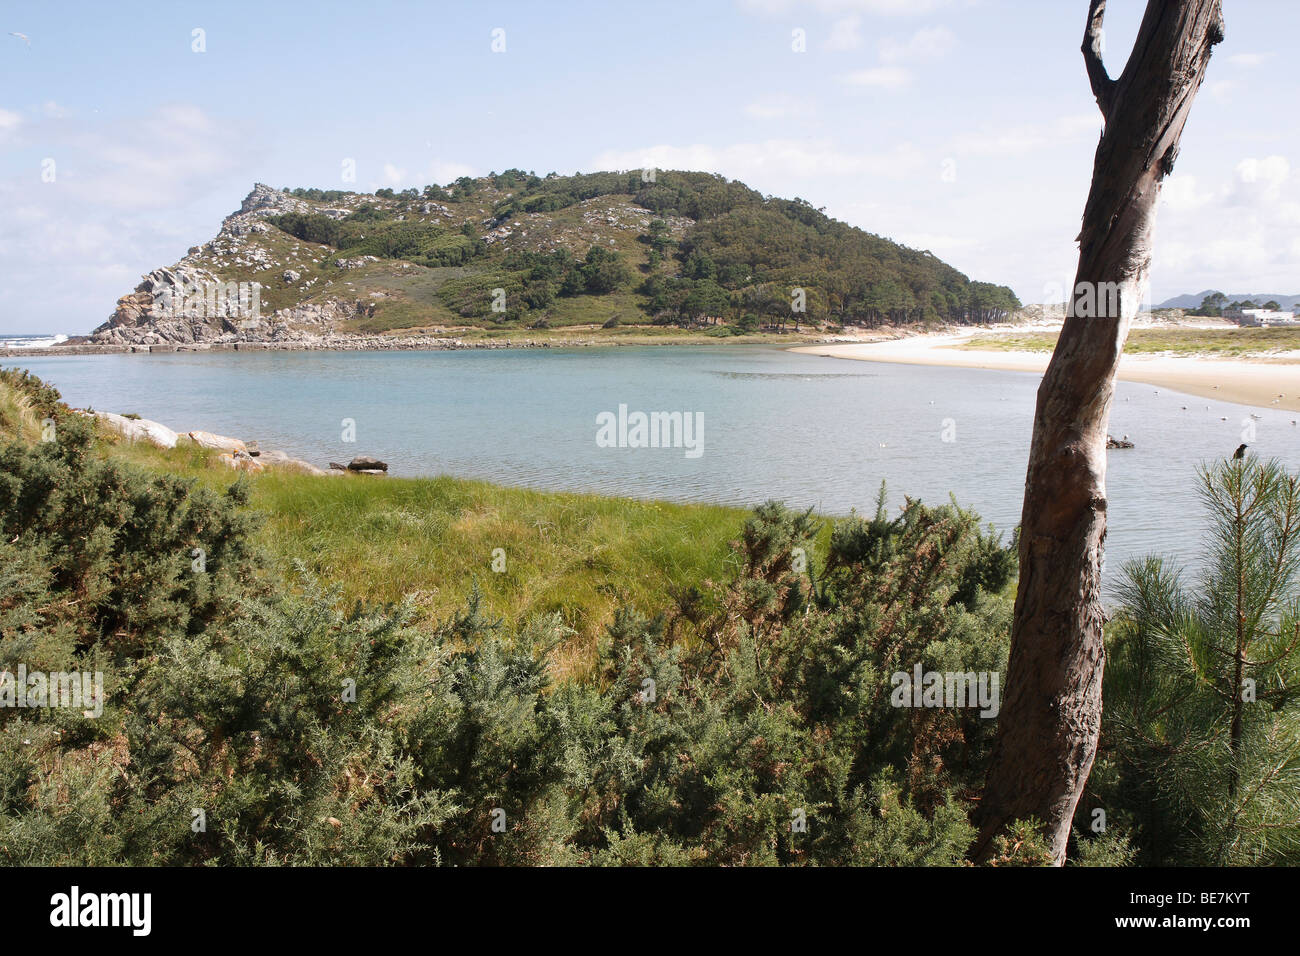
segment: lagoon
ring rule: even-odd
[[[386,460],[394,476],[447,474],[539,489],[595,492],[629,497],[750,505],[772,498],[832,515],[871,510],[882,479],[896,508],[906,495],[936,504],[955,498],[1007,533],[1019,520],[1038,374],[847,361],[758,346],[660,346],[615,348],[380,352],[237,352],[11,358],[58,387],[71,405],[150,417],[180,431],[199,428],[261,442],[323,466],[364,453]],[[1122,561],[1153,551],[1196,563],[1204,519],[1196,492],[1197,463],[1229,456],[1249,429],[1251,452],[1300,467],[1300,429],[1290,424],[1294,413],[1197,398],[1143,384],[1119,382],[1110,432],[1130,437],[1136,448],[1110,452],[1107,578]],[[700,447],[640,447],[629,431],[622,442],[597,442],[599,416],[621,414],[632,414],[678,413],[703,427],[690,439]],[[351,422],[356,441],[344,441]]]

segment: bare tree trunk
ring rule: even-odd
[[[1161,183],[1173,168],[1183,127],[1214,47],[1224,36],[1220,0],[1149,0],[1136,42],[1121,77],[1111,80],[1100,58],[1105,0],[1091,0],[1083,48],[1088,77],[1105,121],[1080,234],[1080,259],[1062,333],[1038,392],[1019,543],[1020,573],[1007,678],[992,761],[978,816],[980,831],[972,856],[987,859],[993,839],[1011,821],[1033,817],[1040,821],[1057,863],[1063,863],[1074,811],[1093,763],[1100,729],[1104,617],[1098,592],[1106,524],[1106,435],[1116,372],[1131,321],[1146,293],[1156,201]]]

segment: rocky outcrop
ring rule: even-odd
[[[177,345],[312,341],[327,333],[336,333],[343,322],[374,311],[370,304],[330,296],[320,301],[303,301],[266,315],[261,302],[262,282],[247,278],[278,269],[278,285],[297,287],[303,276],[302,270],[280,260],[262,236],[275,231],[264,219],[290,212],[315,212],[341,219],[355,210],[314,206],[285,192],[260,183],[244,198],[239,210],[226,218],[214,240],[193,248],[175,265],[148,272],[132,292],[120,298],[110,318],[77,344],[128,346]],[[377,261],[372,255],[346,260],[352,269]],[[298,290],[307,298],[312,291],[305,287]]]
[[[242,440],[219,435],[201,430],[195,430],[188,433],[189,439],[201,447],[233,453],[248,454],[248,448]]]
[[[369,456],[356,456],[346,465],[330,461],[329,466],[332,471],[376,475],[383,475],[387,473],[388,467],[387,463]]]
[[[1117,439],[1112,436],[1108,435],[1106,445],[1107,449],[1130,449],[1134,448],[1134,443],[1128,440],[1126,435],[1121,439]]]
[[[200,430],[194,430],[182,436],[158,422],[108,412],[79,410],[78,414],[95,419],[110,431],[132,442],[143,441],[162,448],[174,448],[179,443],[187,441],[204,448],[222,451],[212,460],[217,464],[238,472],[254,474],[272,470],[281,470],[316,475],[326,475],[331,473],[306,461],[295,458],[280,450],[259,451],[258,442],[242,440]],[[371,458],[355,458],[353,464],[362,463],[374,466],[367,473],[383,474],[388,467],[386,463]],[[352,467],[339,465],[340,470]]]
[[[93,416],[110,430],[131,442],[143,441],[161,448],[172,448],[176,446],[179,437],[176,432],[159,423],[145,419],[130,418],[117,414],[105,412],[94,412]]]
[[[326,475],[327,471],[300,459],[293,458],[282,451],[277,450],[262,453],[255,459],[267,467],[276,468],[281,468],[285,470],[317,475]]]
[[[265,465],[257,459],[250,456],[245,452],[235,452],[218,455],[216,461],[236,471],[247,473],[259,473],[265,470]]]
[[[216,340],[224,330],[219,323],[215,329],[205,314],[207,310],[205,290],[217,288],[220,280],[209,271],[190,266],[180,265],[156,269],[144,276],[133,292],[120,298],[109,320],[92,332],[91,341],[102,344],[148,344],[168,342],[198,342]]]

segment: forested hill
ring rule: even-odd
[[[195,247],[177,264],[151,272],[94,334],[95,341],[202,341],[271,339],[325,333],[368,333],[466,326],[524,328],[590,324],[728,325],[736,329],[926,322],[982,323],[1000,320],[1020,305],[1008,287],[972,280],[926,251],[914,250],[830,218],[804,200],[766,197],[739,182],[708,173],[670,171],[538,176],[515,169],[500,174],[407,190],[378,189],[374,194],[314,189],[275,189],[259,184],[211,242]],[[236,296],[203,298],[203,290],[245,283],[242,313]],[[258,287],[258,315],[248,314],[247,284]]]

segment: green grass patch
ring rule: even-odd
[[[1300,328],[1246,328],[1232,329],[1150,328],[1131,330],[1125,349],[1128,354],[1222,355],[1231,356],[1261,355],[1277,351],[1300,350]],[[1011,351],[1050,351],[1055,348],[1058,332],[1023,332],[995,335],[981,335],[969,342],[956,347],[965,349]]]
[[[737,538],[748,510],[728,507],[633,500],[586,494],[550,493],[453,478],[384,478],[351,475],[319,476],[270,471],[250,476],[250,507],[264,516],[259,538],[286,576],[297,563],[339,588],[343,601],[394,602],[412,593],[428,619],[442,619],[458,611],[477,582],[491,613],[514,625],[556,610],[576,633],[555,661],[563,672],[582,672],[594,658],[594,648],[619,606],[632,606],[648,616],[662,612],[680,588],[731,578],[729,543]],[[187,443],[170,450],[106,439],[104,452],[154,471],[185,475],[215,489],[224,489],[235,479],[212,452]],[[493,571],[494,549],[504,551],[505,571]]]

